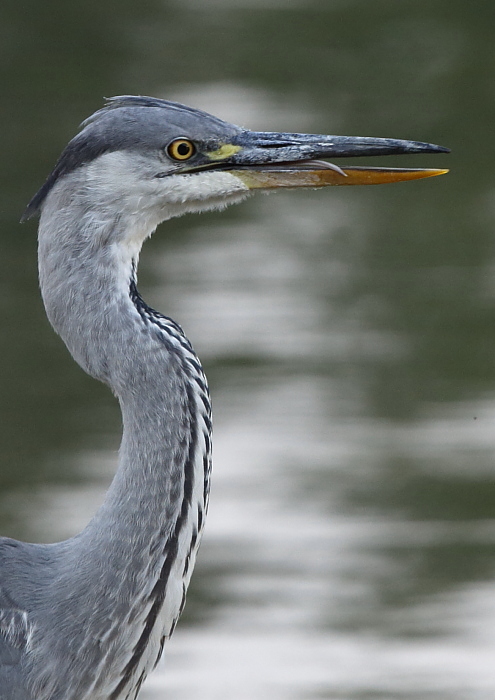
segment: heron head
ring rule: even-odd
[[[106,105],[83,123],[81,131],[70,141],[47,180],[29,204],[23,218],[28,218],[39,212],[52,191],[71,176],[77,175],[72,188],[72,197],[119,215],[130,213],[142,216],[146,213],[153,227],[162,220],[188,212],[222,207],[240,200],[254,190],[271,190],[282,187],[319,187],[331,185],[374,184],[439,175],[446,170],[381,168],[341,168],[320,159],[350,156],[368,156],[407,153],[447,152],[445,148],[426,143],[383,138],[313,135],[295,133],[255,132],[233,125],[204,112],[176,103],[149,97],[122,96],[109,99]]]

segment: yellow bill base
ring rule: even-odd
[[[345,175],[330,169],[298,169],[294,166],[294,169],[268,170],[259,169],[239,170],[234,169],[229,172],[243,181],[249,189],[271,189],[283,187],[290,188],[304,187],[309,188],[316,188],[328,186],[342,186],[383,184],[432,177],[448,173],[448,169],[414,169],[370,167],[343,167],[342,170]]]

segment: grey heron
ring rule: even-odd
[[[30,544],[3,537],[0,541],[0,700],[135,700],[148,673],[155,666],[183,608],[207,510],[211,464],[211,408],[206,378],[195,352],[178,324],[148,306],[137,291],[136,272],[141,245],[162,221],[188,213],[223,208],[258,190],[390,182],[442,174],[444,170],[339,167],[317,159],[343,156],[443,152],[449,149],[421,142],[374,138],[259,132],[241,128],[193,108],[150,97],[116,96],[86,121],[62,153],[50,176],[28,205],[24,218],[39,214],[39,274],[42,297],[49,320],[81,368],[110,387],[121,405],[123,431],[118,468],[102,505],[82,533],[66,541],[50,544]]]

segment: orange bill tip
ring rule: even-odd
[[[341,172],[330,169],[297,169],[296,163],[293,169],[286,168],[279,170],[258,168],[239,170],[232,169],[229,172],[243,181],[246,186],[251,189],[299,188],[297,187],[314,188],[330,186],[369,185],[391,183],[437,176],[448,173],[448,169],[415,169],[371,167],[343,167]]]

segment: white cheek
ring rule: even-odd
[[[137,235],[142,241],[161,221],[190,212],[195,212],[224,207],[240,201],[250,194],[250,190],[243,181],[228,172],[218,171],[208,171],[179,175],[172,175],[161,178],[154,177],[152,167],[144,165],[140,158],[129,152],[115,152],[102,155],[87,167],[86,187],[94,202],[99,202],[102,210],[112,214],[118,211],[123,215],[134,220],[133,229],[142,231]]]
[[[224,208],[231,204],[239,203],[252,194],[248,187],[238,178],[228,172],[212,171],[206,171],[185,175],[176,175],[163,179],[168,181],[158,196],[160,211],[160,221],[187,213],[199,212]]]
[[[250,193],[248,187],[238,178],[228,172],[218,171],[204,171],[196,173],[181,175],[172,175],[162,179],[163,185],[163,200],[171,204],[183,204],[194,201],[198,202],[226,197],[233,195]]]

